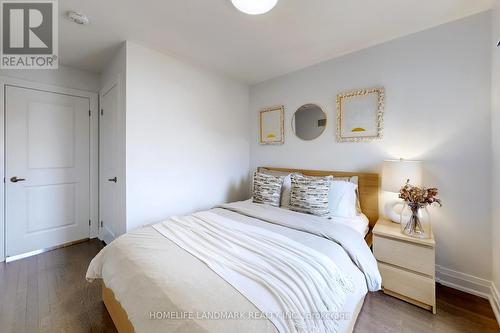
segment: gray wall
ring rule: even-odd
[[[491,279],[491,152],[490,103],[491,49],[491,13],[484,13],[405,37],[273,79],[253,86],[250,95],[250,110],[252,118],[251,139],[251,169],[261,165],[347,171],[380,171],[382,160],[393,158],[419,159],[425,161],[425,179],[427,184],[439,187],[445,207],[432,210],[433,226],[437,240],[437,264],[452,270],[487,279]],[[371,143],[335,143],[335,102],[337,94],[347,90],[383,86],[386,90],[385,128],[383,140]],[[308,142],[295,138],[289,123],[293,113],[300,105],[311,102],[322,105],[328,117],[328,125],[324,134],[316,140]],[[281,146],[263,146],[258,144],[258,112],[260,108],[281,104],[285,106],[286,143]]]
[[[492,51],[492,140],[493,162],[492,176],[493,180],[492,193],[493,206],[492,230],[493,258],[493,280],[498,297],[497,301],[500,302],[500,211],[500,47],[495,47],[500,39],[500,4],[498,2],[492,13],[493,18]]]
[[[220,203],[242,199],[246,197],[249,168],[248,100],[249,96],[248,86],[183,62],[175,58],[127,41],[127,79],[126,116],[127,230],[149,223],[161,221],[167,217],[210,208]]]

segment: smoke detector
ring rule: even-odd
[[[89,20],[87,16],[85,14],[74,11],[68,11],[67,14],[68,19],[73,22],[82,25],[87,25],[89,24]]]

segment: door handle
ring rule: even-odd
[[[109,182],[113,182],[117,183],[117,177],[115,176],[114,178],[108,179]]]
[[[10,181],[14,183],[25,181],[27,180],[23,178],[19,178],[16,176],[12,177],[11,176]]]

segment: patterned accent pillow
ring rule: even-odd
[[[281,190],[285,176],[268,175],[263,173],[255,172],[253,179],[253,203],[260,203],[278,207],[280,206]]]
[[[291,184],[291,174],[290,172],[286,172],[270,170],[265,168],[261,168],[258,170],[262,173],[269,175],[280,176],[285,176],[282,188],[281,201],[280,206],[284,208],[288,209],[290,204]]]
[[[329,208],[328,201],[329,191],[333,178],[332,176],[320,177],[309,177],[298,174],[291,174],[291,188],[290,209],[296,211],[319,216],[323,216],[329,214]]]

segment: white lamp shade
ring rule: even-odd
[[[406,183],[408,179],[412,185],[418,186],[422,185],[422,161],[394,160],[387,160],[383,162],[382,179],[382,190],[390,192],[399,192]]]

